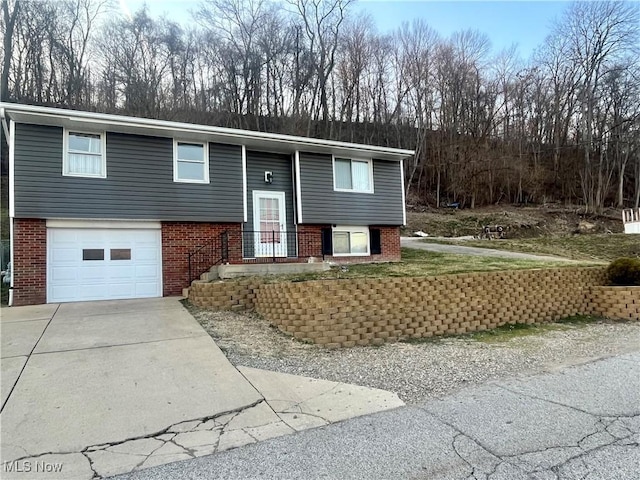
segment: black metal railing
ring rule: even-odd
[[[311,257],[323,257],[322,238],[320,232],[314,231],[305,232],[269,230],[253,231],[243,230],[242,235],[242,249],[243,263],[265,263],[288,262],[307,259]]]
[[[309,231],[305,232],[272,230],[268,231],[236,231],[225,231],[213,238],[203,245],[197,247],[194,251],[187,254],[188,268],[188,284],[197,279],[204,273],[214,266],[230,262],[259,263],[269,263],[305,261],[312,257],[324,259],[323,237],[320,231]]]
[[[188,284],[197,279],[213,266],[228,262],[229,246],[229,236],[227,230],[212,239],[192,252],[188,253]]]

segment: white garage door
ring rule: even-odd
[[[78,228],[47,228],[47,301],[52,303],[59,302],[156,297],[161,296],[161,233],[159,229]]]

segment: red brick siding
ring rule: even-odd
[[[40,304],[46,303],[46,261],[47,241],[46,220],[42,219],[14,219],[13,256],[13,305],[18,306]]]
[[[242,255],[241,248],[241,224],[226,224],[179,222],[162,222],[163,296],[180,295],[183,288],[189,286],[188,271],[188,255],[200,246],[204,245],[225,231],[229,232],[229,261],[233,263],[241,262]]]
[[[326,226],[318,225],[306,225],[302,224],[297,226],[298,238],[298,256],[302,258],[315,257],[322,258],[322,229]]]
[[[225,224],[178,222],[162,222],[163,295],[180,295],[183,287],[189,286],[187,254],[219,235],[226,230],[229,234],[229,263],[242,263],[242,237],[240,224]],[[17,306],[46,303],[46,219],[14,219],[14,279],[13,304]],[[400,261],[400,236],[398,227],[371,227],[381,229],[382,254],[363,257],[336,257],[328,256],[324,259],[340,263],[361,263],[375,261]],[[285,261],[302,261],[311,256],[321,257],[321,233],[322,225],[298,225],[298,232],[302,233],[300,245],[299,259],[281,259]]]
[[[371,262],[400,261],[401,257],[400,234],[400,227],[378,226],[370,226],[369,229],[379,229],[381,232],[381,254],[366,256],[355,256],[351,257],[339,256],[325,256],[325,260],[340,263],[364,263]],[[308,248],[304,248],[301,243],[299,255],[302,257],[315,256],[321,256],[322,251],[321,244],[321,230],[324,228],[330,228],[330,225],[298,225],[298,233],[303,232],[300,238],[313,238],[309,242]],[[317,235],[308,236],[313,233],[317,233]]]

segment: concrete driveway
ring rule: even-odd
[[[211,338],[175,298],[78,303],[2,309],[0,327],[2,365],[2,401],[0,449],[3,478],[91,478],[111,475],[208,454],[356,416],[403,405],[395,394],[372,389],[248,369],[242,373],[229,362]]]

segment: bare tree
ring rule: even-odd
[[[513,47],[493,55],[487,36],[477,31],[461,31],[444,40],[426,22],[418,20],[386,35],[377,31],[372,19],[349,13],[349,0],[204,0],[189,26],[153,16],[143,7],[129,18],[109,9],[113,0],[0,0],[3,41],[0,93],[4,99],[231,126],[416,149],[416,156],[406,164],[406,189],[413,201],[439,205],[442,198],[472,206],[489,203],[557,200],[584,203],[588,212],[640,202],[640,94],[638,5],[624,1],[598,1],[572,4],[537,53],[524,62]]]
[[[15,27],[20,9],[20,2],[15,0],[10,4],[10,0],[2,0],[1,6],[2,12],[3,53],[3,63],[0,82],[0,100],[5,101],[9,99],[9,79]]]
[[[315,91],[318,93],[316,118],[322,118],[324,126],[324,134],[331,137],[330,124],[331,117],[329,109],[329,80],[335,66],[336,54],[341,27],[344,20],[346,11],[352,0],[289,0],[303,24],[305,33],[309,44],[309,51],[314,61],[314,67],[316,75]],[[316,102],[315,95],[312,103]],[[316,109],[312,107],[312,112]]]
[[[603,188],[604,175],[601,161],[594,165],[593,155],[595,147],[594,142],[595,117],[599,99],[600,82],[604,75],[612,69],[621,59],[634,52],[637,61],[638,50],[637,46],[640,22],[637,5],[618,1],[574,2],[560,22],[555,27],[556,35],[566,35],[569,40],[569,50],[572,62],[577,65],[580,77],[580,87],[579,96],[581,107],[581,140],[584,151],[584,162],[581,179],[586,211],[599,211],[603,208],[602,195],[597,195],[598,190]]]

